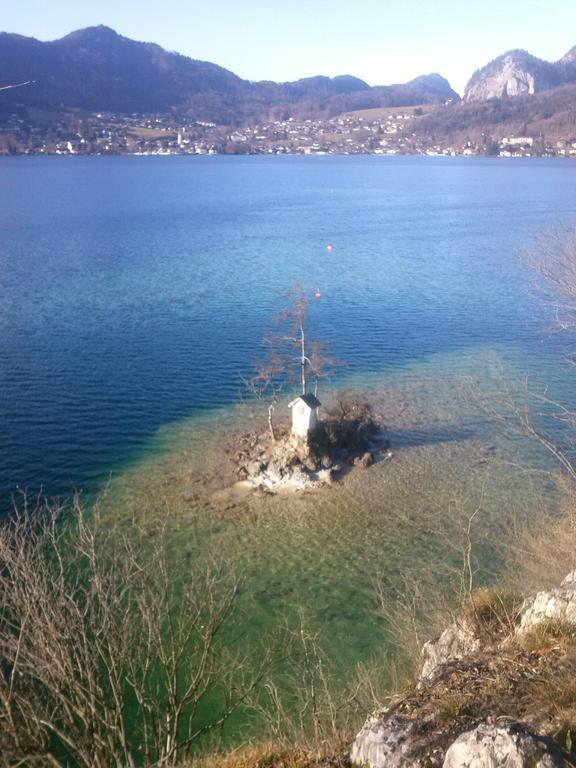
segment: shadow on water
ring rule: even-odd
[[[390,440],[395,449],[406,448],[413,448],[426,445],[435,445],[445,443],[457,443],[466,440],[471,440],[480,436],[486,432],[486,424],[478,422],[478,425],[469,425],[462,427],[434,427],[422,429],[416,428],[394,429],[390,431]]]

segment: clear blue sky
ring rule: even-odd
[[[0,29],[46,40],[57,38],[77,28],[103,23],[128,37],[156,42],[168,49],[225,66],[246,79],[291,80],[315,74],[355,74],[373,85],[404,81],[434,70],[447,77],[459,92],[473,71],[509,48],[525,48],[539,57],[555,60],[576,44],[576,0],[346,0],[292,0],[288,2],[253,0],[173,0],[166,2],[142,0],[0,0]]]

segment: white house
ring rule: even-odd
[[[318,417],[317,411],[321,403],[313,394],[306,394],[298,397],[289,403],[288,407],[292,409],[292,433],[298,436],[305,437],[316,428]]]

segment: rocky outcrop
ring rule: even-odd
[[[466,87],[463,96],[464,102],[479,101],[495,98],[531,95],[569,82],[570,70],[559,64],[553,64],[537,58],[522,50],[513,50],[504,54],[473,74]]]
[[[560,59],[560,63],[569,64],[576,62],[576,46],[574,46]]]
[[[570,624],[576,626],[576,571],[572,571],[563,581],[560,587],[555,589],[540,592],[534,597],[524,602],[518,633],[526,632],[543,623]]]
[[[408,768],[416,763],[411,753],[414,745],[411,737],[415,726],[414,721],[410,718],[393,715],[387,718],[377,717],[370,718],[357,736],[352,747],[350,758],[353,766],[368,766],[372,768]]]
[[[467,617],[448,626],[436,640],[426,643],[422,650],[423,664],[419,680],[409,692],[392,700],[387,707],[369,717],[354,741],[350,754],[351,764],[365,768],[418,768],[425,766],[452,768],[555,768],[575,764],[571,725],[576,719],[576,705],[572,706],[571,682],[576,674],[576,574],[574,570],[557,588],[540,593],[522,603],[520,610],[508,612],[507,593],[492,594],[493,604],[487,602],[490,590],[479,590],[482,599],[466,607]],[[505,632],[496,611],[502,605],[510,622]],[[563,689],[569,695],[559,718],[557,704]],[[532,632],[537,626],[541,630],[535,636]]]
[[[420,678],[422,680],[433,678],[434,674],[444,665],[450,662],[464,658],[480,649],[480,641],[469,622],[463,621],[459,623],[453,623],[435,640],[425,643],[421,651],[423,663]]]
[[[365,451],[363,454],[353,459],[353,465],[358,466],[364,468],[368,468],[374,464],[374,453],[370,451]]]
[[[444,768],[562,768],[568,765],[565,753],[549,738],[538,735],[519,722],[496,723],[488,721],[458,735],[445,750],[438,746],[427,750],[419,733],[421,729],[413,718],[392,715],[387,718],[374,719],[367,722],[356,738],[350,754],[350,762],[357,768],[420,768],[424,766],[436,766]]]
[[[365,725],[354,743],[350,757],[353,766],[360,768],[419,768],[427,763],[445,768],[559,768],[566,765],[565,757],[560,749],[549,739],[535,734],[520,723],[509,723],[502,725],[486,722],[458,736],[447,749],[443,758],[441,751],[423,760],[417,749],[417,741],[412,737],[417,727],[413,720],[392,715],[387,721],[376,720]]]
[[[481,724],[476,728],[459,736],[447,750],[442,768],[495,768],[499,766],[510,768],[555,768],[564,765],[564,761],[549,742],[531,733],[519,724],[510,724],[504,727],[488,724]]]

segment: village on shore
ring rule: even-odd
[[[93,155],[235,155],[337,155],[344,154],[377,155],[438,155],[466,156],[483,155],[507,157],[554,156],[576,156],[576,143],[566,140],[551,142],[529,136],[513,135],[495,140],[484,134],[481,141],[466,141],[452,144],[433,138],[418,127],[427,107],[395,107],[349,113],[327,119],[280,119],[255,125],[236,127],[218,125],[212,122],[184,119],[171,114],[145,115],[66,113],[50,123],[30,122],[20,115],[12,114],[0,127],[0,155]]]

